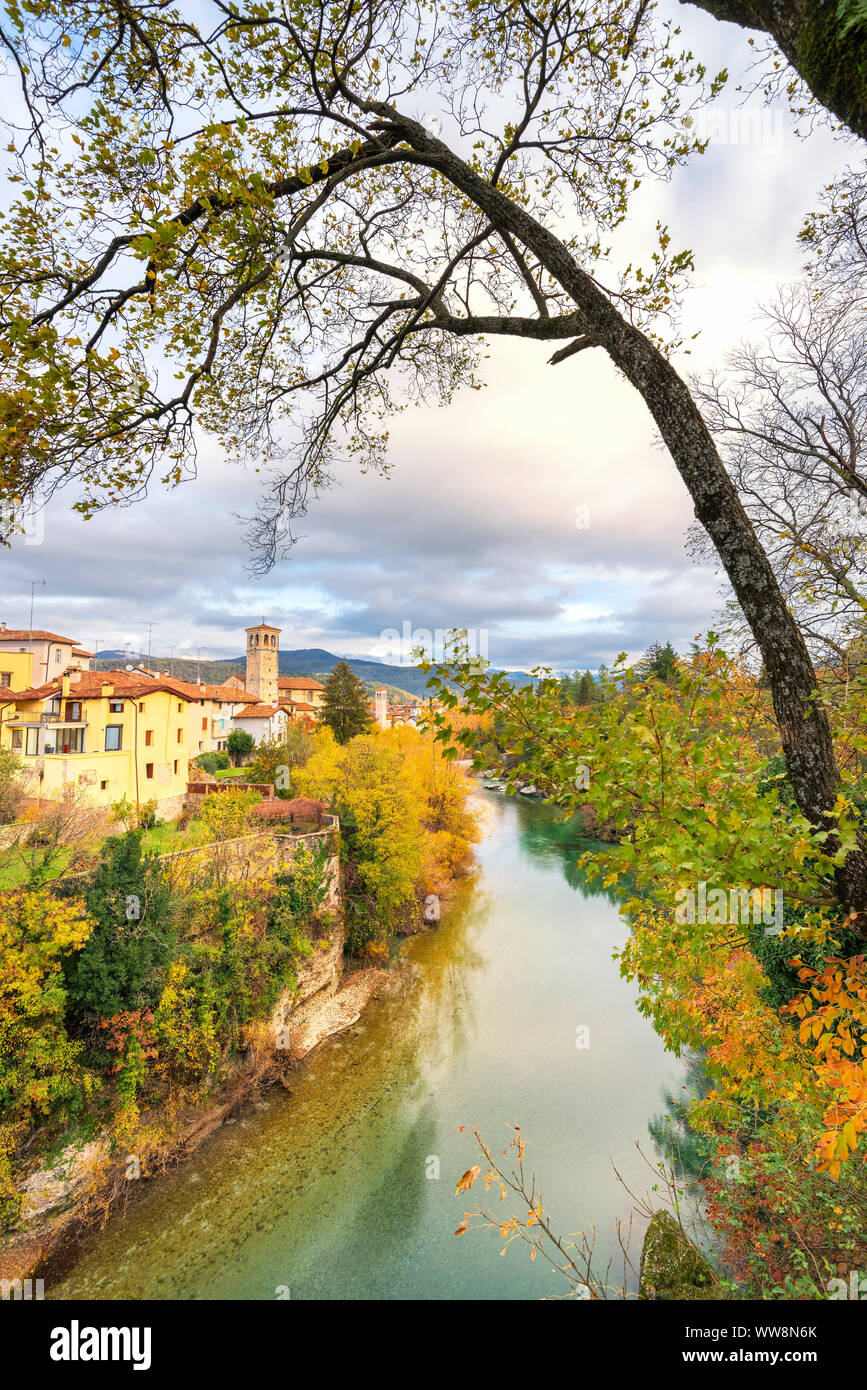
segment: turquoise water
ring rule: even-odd
[[[507,1146],[510,1125],[520,1123],[544,1203],[558,1232],[595,1229],[598,1272],[616,1249],[615,1222],[628,1219],[633,1203],[614,1173],[612,1161],[631,1190],[645,1193],[654,1181],[633,1144],[656,1157],[648,1126],[664,1112],[666,1092],[681,1097],[687,1074],[636,1010],[634,988],[622,980],[612,956],[627,931],[609,897],[589,891],[576,864],[579,853],[547,807],[491,795],[495,830],[478,848],[478,872],[463,884],[437,930],[406,942],[398,961],[406,988],[372,1007],[356,1028],[327,1043],[295,1073],[291,1095],[277,1089],[218,1132],[190,1162],[157,1179],[136,1185],[126,1211],[93,1236],[64,1280],[45,1293],[54,1297],[170,1299],[520,1299],[563,1294],[560,1277],[517,1242],[500,1258],[500,1236],[488,1230],[453,1236],[463,1211],[485,1203],[485,1195],[454,1197],[456,1179],[479,1158],[470,1130],[476,1125],[497,1151]],[[637,1221],[631,1245],[637,1266],[643,1224]],[[575,1046],[578,1028],[589,1028],[589,1048]]]

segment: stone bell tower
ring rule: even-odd
[[[269,705],[278,705],[278,641],[280,629],[264,623],[264,618],[261,624],[247,629],[246,672],[245,684],[246,690],[255,696],[258,703]]]

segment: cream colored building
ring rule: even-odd
[[[79,641],[44,630],[9,629],[3,621],[0,625],[0,686],[5,684],[2,675],[10,669],[5,659],[14,655],[30,654],[32,664],[29,680],[37,686],[64,674],[69,669],[88,669],[92,654],[81,647]]]
[[[311,677],[293,675],[278,678],[279,703],[286,708],[291,717],[305,717],[315,721],[319,719],[324,705],[325,689],[323,684]]]

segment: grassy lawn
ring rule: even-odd
[[[26,862],[22,860],[18,853],[7,849],[0,854],[0,891],[6,891],[20,887],[26,882],[28,870]],[[70,857],[70,850],[65,850],[54,863],[53,876],[61,874]]]
[[[207,843],[212,837],[208,827],[202,820],[192,820],[185,830],[179,830],[176,822],[164,822],[145,832],[142,842],[143,851],[163,855]],[[5,850],[0,853],[0,892],[20,887],[26,882],[28,869],[27,864],[17,852]],[[53,864],[50,877],[54,879],[62,874],[70,857],[70,850],[64,850]],[[94,857],[98,854],[102,840],[96,840],[87,848]],[[122,826],[118,825],[110,832],[116,836],[123,833]]]
[[[241,777],[243,781],[248,770],[244,767],[230,768],[226,769],[218,769],[214,774],[215,778],[220,779],[236,777]]]
[[[165,854],[207,843],[211,837],[211,833],[207,825],[202,820],[192,820],[185,830],[179,830],[177,822],[162,822],[145,833],[142,843],[143,850],[161,854]]]

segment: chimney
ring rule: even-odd
[[[64,674],[61,679],[61,694],[64,698],[70,696],[70,678],[68,674]]]
[[[110,698],[114,693],[114,687],[112,683],[104,679],[101,683],[101,694],[102,698]]]

